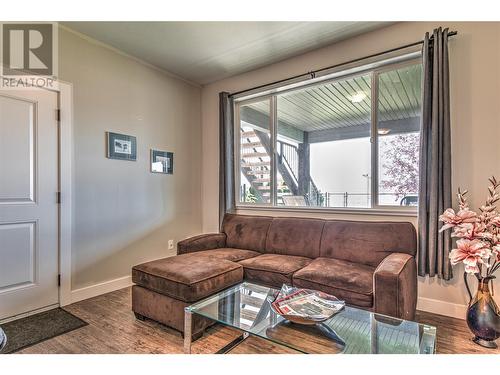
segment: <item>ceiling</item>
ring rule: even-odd
[[[63,25],[111,46],[192,82],[203,85],[238,74],[256,69],[375,29],[387,26],[390,22],[62,22]]]

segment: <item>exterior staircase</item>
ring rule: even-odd
[[[271,194],[271,157],[267,152],[255,130],[250,130],[246,129],[241,129],[241,141],[240,145],[241,167],[242,174],[245,175],[250,184],[251,190],[251,194],[246,196],[246,201],[251,202],[254,200],[261,203],[269,203]],[[264,132],[266,138],[267,136]]]
[[[245,201],[250,202],[269,203],[271,196],[271,152],[269,134],[249,127],[241,128],[240,134],[241,138],[240,147],[241,171],[250,184],[249,188],[250,194],[244,189],[241,196],[245,196]],[[290,195],[298,195],[298,167],[299,163],[297,146],[283,141],[278,141],[277,154],[277,200],[279,205],[283,204],[283,196]],[[318,193],[317,188],[311,180],[312,191]]]

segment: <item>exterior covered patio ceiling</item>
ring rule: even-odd
[[[371,113],[371,75],[362,75],[343,80],[326,83],[279,95],[277,103],[278,125],[278,133],[299,142],[304,140],[304,132],[308,132],[308,139],[310,143],[364,137],[368,137],[370,133]],[[379,74],[378,89],[378,128],[393,134],[418,131],[419,125],[419,115],[421,103],[421,68],[418,64]],[[241,120],[265,129],[269,129],[269,103],[265,101],[245,105],[240,112]]]

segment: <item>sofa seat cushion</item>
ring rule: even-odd
[[[236,262],[254,257],[261,255],[262,254],[256,251],[248,250],[233,248],[219,248],[217,249],[201,251],[196,253],[197,256],[205,256],[211,258],[226,260]]]
[[[281,288],[282,284],[286,283],[291,285],[293,273],[311,263],[312,259],[305,257],[274,254],[264,254],[256,257],[244,260],[238,263],[244,267],[244,278],[246,280],[273,287]]]
[[[133,267],[132,272],[132,278],[133,282],[140,286],[185,302],[195,302],[217,292],[242,281],[243,277],[243,267],[237,263],[225,260],[203,256],[197,256],[197,253],[191,253],[157,260],[141,264]]]
[[[311,262],[309,265],[298,271],[293,276],[293,285],[299,287],[318,290],[331,294],[344,301],[348,304],[363,307],[373,307],[373,276],[375,269],[374,267],[342,260],[320,257]]]

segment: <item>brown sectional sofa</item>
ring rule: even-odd
[[[224,220],[221,233],[200,235],[178,242],[178,256],[153,261],[133,267],[132,274],[134,284],[132,298],[132,307],[138,318],[148,317],[183,332],[183,308],[212,294],[245,280],[279,289],[283,283],[327,292],[345,300],[347,304],[384,314],[410,320],[414,318],[417,296],[416,255],[416,234],[412,223],[396,222],[370,222],[297,218],[285,218],[227,214]],[[197,317],[193,322],[193,333],[198,336],[211,322]]]

